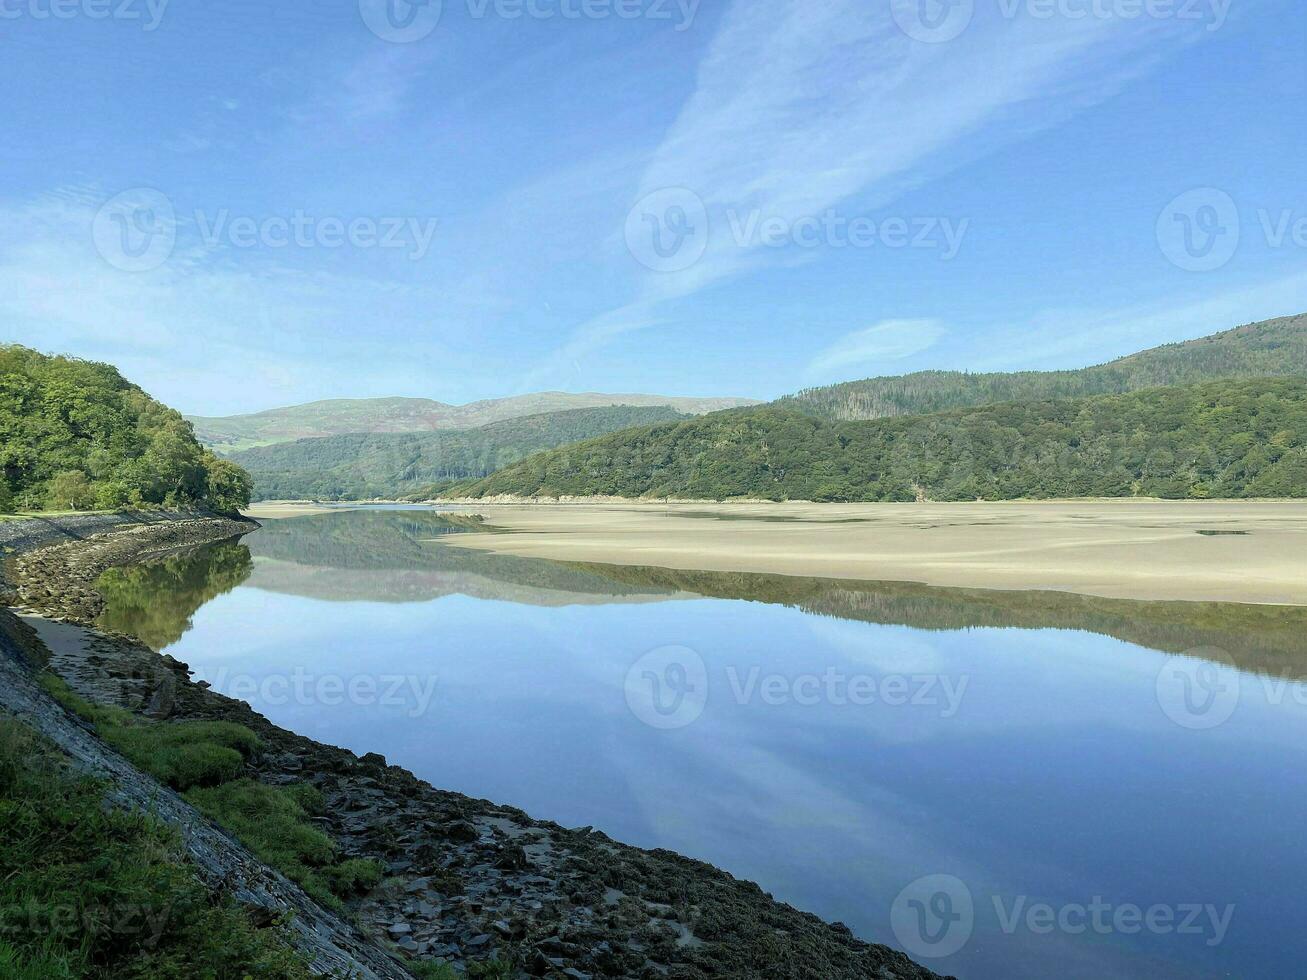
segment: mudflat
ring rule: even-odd
[[[617,503],[467,504],[466,512],[481,514],[502,533],[458,535],[441,545],[555,560],[729,572],[736,571],[921,583],[945,587],[1060,591],[1113,598],[1307,605],[1307,502],[1231,501],[1078,500],[1074,501],[941,504],[681,503],[623,502]]]
[[[331,512],[346,509],[339,507],[328,507],[308,502],[290,501],[267,501],[254,503],[243,509],[243,513],[258,520],[276,520]]]

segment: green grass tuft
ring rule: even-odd
[[[40,677],[43,688],[67,709],[93,724],[102,738],[137,766],[179,792],[198,786],[215,786],[238,778],[244,770],[245,761],[260,749],[260,740],[249,728],[228,722],[152,722],[141,719],[122,709],[95,705],[78,695],[57,675],[47,672]]]
[[[76,695],[61,678],[47,672],[41,678],[42,687],[66,708],[95,725],[100,737],[138,767],[185,795],[195,807],[236,836],[260,858],[300,885],[316,902],[338,911],[344,906],[341,899],[367,891],[381,882],[383,868],[367,858],[338,861],[335,843],[310,821],[324,809],[320,793],[308,784],[273,787],[243,777],[246,761],[262,747],[256,733],[239,724],[217,721],[150,722],[121,709],[95,705]]]
[[[311,787],[303,784],[285,787],[273,787],[248,779],[241,779],[215,787],[193,789],[185,795],[193,805],[232,832],[262,860],[276,868],[299,885],[316,901],[329,908],[341,909],[341,898],[376,884],[381,878],[381,867],[374,862],[358,859],[337,863],[336,845],[327,835],[311,824],[310,817],[322,810],[321,796]]]
[[[60,676],[48,671],[39,676],[40,686],[53,698],[70,712],[97,726],[104,725],[116,726],[135,724],[135,718],[129,711],[114,707],[106,707],[95,705],[76,694]]]
[[[243,772],[246,759],[259,749],[259,740],[253,732],[243,726],[222,722],[180,722],[176,723],[147,723],[128,726],[99,726],[104,739],[135,764],[178,791],[184,791],[196,786],[216,786],[238,778]]]
[[[324,868],[322,873],[333,893],[343,897],[367,892],[379,885],[384,875],[384,868],[377,861],[356,858],[346,860],[336,865]]]
[[[308,979],[307,965],[274,930],[257,930],[237,906],[215,899],[196,878],[176,834],[152,817],[105,808],[103,785],[65,772],[62,758],[23,725],[0,720],[0,944],[0,976],[17,980],[61,980],[65,978],[179,980],[198,978]]]

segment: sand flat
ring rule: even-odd
[[[242,513],[257,520],[277,520],[310,515],[338,512],[351,509],[347,507],[328,507],[307,502],[291,501],[267,501],[254,503],[242,509]]]
[[[556,560],[730,572],[739,571],[920,583],[957,588],[1044,589],[1125,599],[1215,601],[1307,605],[1307,502],[1245,502],[1098,500],[1078,501],[941,504],[758,504],[652,503],[470,504],[466,507],[508,534],[452,536],[443,545]]]

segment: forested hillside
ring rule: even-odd
[[[1101,366],[1065,371],[976,374],[936,371],[850,382],[803,391],[778,403],[834,420],[861,420],[945,411],[949,409],[1031,399],[1059,399],[1135,391],[1160,386],[1189,384],[1222,379],[1307,375],[1307,314],[1242,327],[1208,337],[1144,351]]]
[[[635,394],[618,395],[595,393],[542,392],[485,400],[459,406],[421,398],[334,399],[251,414],[221,418],[191,417],[200,441],[226,454],[250,448],[312,438],[361,433],[406,433],[472,429],[511,419],[572,410],[620,406],[663,407],[690,414],[699,414],[749,404],[749,400],[734,398],[704,398]]]
[[[83,510],[155,505],[172,506],[202,505],[229,513],[249,503],[250,478],[237,466],[202,449],[182,415],[158,403],[108,365],[61,357],[49,357],[19,346],[0,346],[0,512],[18,510]]]
[[[746,409],[619,433],[536,455],[478,482],[448,489],[449,495],[604,495],[725,499],[741,497],[835,501],[962,500],[1134,495],[1173,498],[1307,496],[1307,380],[1279,378],[1148,389],[1135,393],[1079,399],[1026,401],[928,415],[855,422],[832,422],[787,408]]]
[[[364,433],[310,439],[247,450],[230,457],[253,475],[257,499],[359,499],[400,497],[437,482],[481,477],[518,461],[536,452],[631,427],[691,418],[668,407],[617,406],[550,413],[509,420],[474,429],[416,433]]]

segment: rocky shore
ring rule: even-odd
[[[590,828],[571,829],[533,819],[518,810],[436,789],[377,755],[356,756],[276,727],[249,707],[191,681],[188,666],[155,653],[133,638],[103,634],[89,625],[101,606],[92,584],[104,569],[146,555],[245,532],[252,527],[205,515],[178,515],[172,520],[133,523],[130,519],[67,532],[5,526],[6,544],[17,551],[5,564],[12,602],[66,624],[42,629],[76,631],[65,643],[46,644],[6,612],[8,643],[55,671],[82,697],[164,720],[219,719],[243,724],[258,733],[264,748],[251,763],[255,777],[271,785],[311,782],[327,803],[318,825],[337,842],[342,856],[374,859],[386,868],[381,885],[353,901],[342,919],[318,908],[270,868],[237,877],[242,901],[276,911],[294,909],[315,964],[326,973],[405,978],[425,964],[444,961],[461,970],[493,960],[503,971],[493,976],[586,978],[729,978],[925,980],[936,976],[890,948],[861,942],[840,924],[832,925],[774,900],[755,885],[674,853],[625,846]],[[154,785],[169,807],[165,817],[193,834],[217,836],[230,845],[224,866],[257,867],[236,844],[209,826],[181,800]],[[23,692],[25,715],[41,717],[43,730],[60,731],[69,718],[30,684],[7,685]],[[85,757],[84,733],[64,733]]]
[[[108,568],[177,550],[245,534],[260,527],[257,521],[233,518],[197,511],[150,511],[19,519],[0,523],[0,548],[6,557],[0,577],[0,600],[10,605],[24,604],[52,616],[90,624],[103,608],[103,600],[91,585]]]

